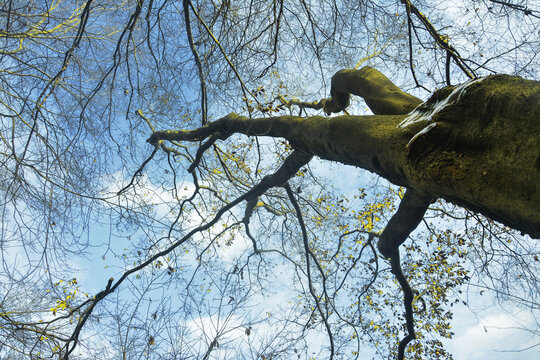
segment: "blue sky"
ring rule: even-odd
[[[539,336],[527,331],[536,325],[529,312],[520,310],[508,302],[499,307],[494,299],[489,293],[482,296],[472,289],[469,293],[464,293],[462,299],[467,302],[467,306],[460,303],[453,307],[454,315],[451,325],[456,336],[451,340],[443,340],[455,359],[470,360],[486,360],[495,358],[505,360],[536,359],[540,350],[537,345]],[[109,245],[109,228],[93,224],[91,234],[94,244],[102,244],[91,251],[90,261],[80,259],[74,261],[74,265],[82,269],[77,276],[88,292],[97,293],[110,276],[118,278],[125,266],[121,256],[125,247],[133,246],[127,241],[121,242],[121,237],[113,236]],[[259,318],[264,317],[266,313],[275,314],[279,312],[282,303],[290,301],[293,278],[287,267],[283,267],[278,281],[272,285],[272,297],[264,297],[255,293],[247,312],[241,311],[229,319],[227,323],[221,325],[231,339],[241,337],[245,329],[241,325],[245,316]],[[354,194],[360,187],[370,183],[374,177],[352,167],[315,160],[310,167],[320,178],[333,179],[333,185],[344,194]],[[232,265],[240,258],[251,251],[250,241],[245,237],[238,237],[232,246],[223,248],[219,260]],[[203,336],[202,328],[207,334],[217,330],[215,320],[210,316],[194,317],[186,326],[191,329],[194,337]],[[196,267],[195,252],[183,256],[177,264],[183,264],[187,275]],[[146,185],[160,202],[170,201],[168,193],[156,194],[159,190],[147,181]],[[271,328],[263,322],[256,329],[258,336],[265,337],[264,332],[272,333]],[[224,350],[215,352],[216,358],[231,356],[229,352]],[[321,332],[316,341],[325,344],[325,333]],[[118,181],[111,187],[111,193],[121,186],[122,181]],[[367,357],[370,352],[369,348],[365,348],[362,355]],[[185,183],[187,195],[193,186]],[[201,302],[209,301],[209,297],[202,297]],[[156,211],[162,211],[166,216],[166,209],[160,210],[158,205]],[[155,291],[151,296],[159,296],[159,291]],[[193,219],[194,224],[201,219]]]

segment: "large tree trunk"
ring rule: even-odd
[[[199,140],[214,134],[242,133],[248,135],[283,137],[295,148],[322,158],[360,167],[378,174],[395,184],[456,203],[535,237],[540,237],[540,83],[504,75],[495,75],[438,91],[409,115],[394,115],[315,117],[304,118],[291,116],[251,119],[231,114],[199,129],[189,131],[156,131],[148,141],[155,143],[161,140]]]

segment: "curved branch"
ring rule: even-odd
[[[435,200],[431,195],[419,192],[411,189],[407,189],[396,212],[389,221],[385,229],[381,234],[378,244],[378,248],[381,254],[386,258],[391,258],[396,255],[399,246],[404,243],[409,235],[418,225],[422,221],[423,217],[429,206]]]
[[[375,115],[389,115],[406,114],[413,110],[417,106],[422,103],[422,100],[403,91],[379,71],[373,68],[366,66],[359,70],[349,69],[339,71],[332,77],[331,86],[331,98],[324,103],[324,109],[327,114],[343,111],[349,104],[351,94],[362,97]]]
[[[381,235],[378,244],[378,248],[381,254],[390,260],[392,273],[395,275],[403,291],[404,295],[405,316],[408,334],[401,340],[398,349],[398,359],[403,360],[406,347],[415,337],[414,320],[414,316],[412,304],[414,299],[414,294],[402,270],[400,260],[399,246],[403,243],[422,220],[426,211],[434,200],[430,195],[408,189],[403,198],[396,213],[391,218]]]

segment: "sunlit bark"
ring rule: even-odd
[[[318,117],[305,118],[289,116],[249,119],[232,113],[206,126],[193,130],[157,131],[148,140],[153,143],[162,140],[175,140],[194,141],[203,139],[213,134],[226,134],[239,133],[247,135],[279,137],[286,138],[293,147],[322,158],[360,167],[373,172],[396,184],[456,203],[535,237],[540,237],[540,183],[538,179],[540,175],[540,121],[540,83],[511,76],[497,75],[438,91],[410,115],[393,115]]]

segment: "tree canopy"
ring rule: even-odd
[[[463,0],[449,6],[445,1],[203,1],[26,1],[0,1],[0,86],[2,209],[0,292],[0,358],[25,358],[310,359],[393,358],[404,359],[452,359],[443,341],[452,337],[453,307],[485,294],[494,302],[533,312],[538,309],[540,210],[540,135],[539,9],[529,1]],[[538,342],[537,322],[529,322],[525,330]]]

